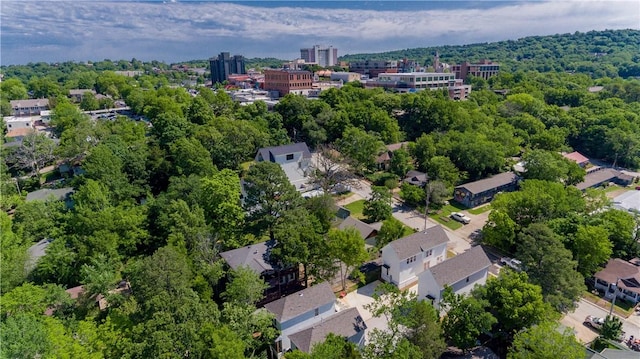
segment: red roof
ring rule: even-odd
[[[572,160],[579,164],[581,164],[589,162],[589,159],[580,153],[576,151],[574,151],[574,152],[562,155],[566,158]]]

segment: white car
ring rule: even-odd
[[[450,214],[453,219],[464,224],[469,224],[471,220],[469,217],[461,213],[457,212],[454,212]]]
[[[514,259],[507,257],[501,257],[500,262],[504,265],[506,265],[519,272],[522,268],[522,262],[516,259]]]

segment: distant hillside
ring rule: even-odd
[[[435,51],[439,51],[441,63],[459,63],[465,61],[475,61],[486,58],[502,64],[504,70],[512,72],[520,70],[535,70],[541,72],[551,72],[572,71],[590,74],[593,78],[622,76],[623,77],[640,76],[640,30],[629,30],[618,30],[592,31],[586,33],[560,34],[548,36],[533,36],[515,40],[454,46],[442,46],[401,50],[378,53],[345,55],[340,57],[340,61],[351,61],[373,59],[399,59],[406,58],[416,60],[423,64],[431,65]]]

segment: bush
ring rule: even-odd
[[[398,187],[398,180],[396,179],[388,179],[384,181],[384,186],[391,190],[392,190]]]
[[[371,174],[367,176],[367,180],[368,178],[374,185],[379,186],[387,186],[386,183],[391,180],[395,181],[396,185],[395,187],[391,187],[393,188],[397,187],[397,183],[400,179],[395,175],[391,173],[385,172],[376,172],[378,173]]]

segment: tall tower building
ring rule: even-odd
[[[304,48],[300,49],[301,58],[306,62],[311,63],[316,63],[320,66],[325,67],[335,66],[338,65],[338,49],[331,46],[327,47],[323,47],[319,45],[315,45],[311,48]]]
[[[241,55],[230,56],[230,52],[222,52],[215,58],[210,58],[211,79],[213,84],[217,83],[221,83],[227,80],[230,74],[246,74],[245,63],[244,57]]]

